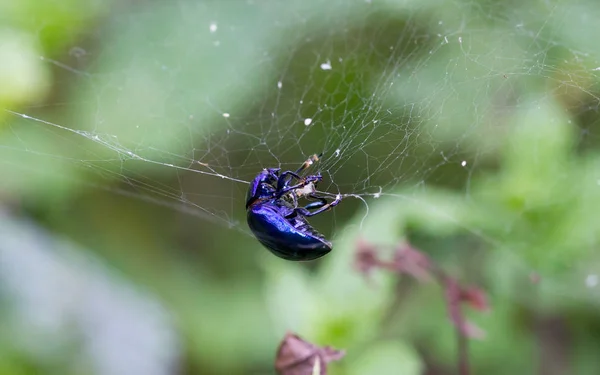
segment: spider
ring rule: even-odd
[[[316,194],[316,185],[323,179],[319,173],[302,177],[298,174],[320,159],[318,155],[313,155],[295,172],[287,171],[283,172],[278,168],[267,168],[260,172],[253,180],[248,191],[246,200],[247,220],[249,227],[258,241],[275,255],[286,260],[297,261],[310,261],[321,257],[332,251],[332,244],[320,233],[310,225],[306,218],[322,213],[336,206],[342,199],[339,194],[331,203],[322,196]],[[301,196],[314,201],[303,207],[298,207],[298,200]],[[296,183],[292,184],[295,179]]]

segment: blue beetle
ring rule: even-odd
[[[260,243],[277,256],[287,260],[296,261],[307,261],[319,258],[332,251],[332,244],[320,233],[309,224],[306,218],[326,211],[337,205],[341,200],[341,195],[337,196],[335,200],[329,203],[325,198],[315,194],[315,185],[322,180],[322,175],[317,174],[300,177],[299,173],[310,165],[320,157],[314,154],[295,172],[287,171],[280,174],[280,168],[269,168],[262,171],[256,176],[249,187],[246,200],[247,218],[248,225]],[[298,207],[298,199],[301,195],[315,201],[303,207]],[[297,184],[292,184],[292,180],[297,180]]]

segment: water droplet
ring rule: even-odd
[[[312,119],[310,118],[306,118],[304,121],[304,125],[307,126],[308,126],[312,123]]]
[[[467,161],[463,160],[461,163],[461,164],[464,168],[467,164]]]
[[[339,157],[341,151],[340,149],[336,149],[334,155],[335,157]]]
[[[277,82],[277,86],[280,90],[282,87],[282,82],[280,81]]]
[[[80,47],[76,46],[70,49],[68,53],[72,56],[78,59],[82,58],[83,57],[87,54],[86,50]]]
[[[590,288],[597,286],[599,281],[598,275],[594,274],[590,274],[586,276],[585,282],[586,286]]]
[[[322,63],[320,66],[321,69],[324,70],[331,70],[332,68],[331,62],[329,61],[325,62],[327,63]]]
[[[225,118],[229,118],[230,116],[230,114],[228,113],[224,113],[221,115]]]
[[[212,22],[209,27],[209,29],[211,33],[215,33],[217,30],[217,24],[214,22]]]

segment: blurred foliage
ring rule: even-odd
[[[600,4],[594,1],[536,2],[467,0],[277,1],[32,1],[0,0],[0,197],[3,208],[11,208],[11,226],[24,227],[19,218],[27,217],[52,238],[66,238],[79,245],[80,253],[96,254],[132,283],[145,289],[175,317],[182,374],[271,374],[277,343],[289,329],[316,343],[347,349],[346,358],[332,365],[332,374],[436,374],[455,369],[456,337],[445,310],[441,291],[434,285],[416,285],[378,273],[369,284],[351,267],[358,239],[391,246],[407,240],[425,251],[453,275],[484,288],[490,295],[492,312],[471,318],[488,333],[485,340],[470,342],[471,360],[476,374],[549,373],[596,374],[600,361],[594,351],[600,344],[598,308],[600,173],[598,98],[600,47],[596,40]],[[244,195],[246,186],[232,179],[249,180],[262,167],[296,165],[308,153],[325,149],[330,155],[341,143],[344,162],[324,159],[325,180],[335,179],[328,190],[362,194],[363,201],[348,197],[331,213],[311,220],[320,229],[335,220],[334,251],[315,265],[289,263],[272,257],[251,238],[245,226]],[[76,351],[62,350],[44,354],[28,349],[10,324],[0,324],[0,375],[91,373],[95,368]],[[0,318],[3,323],[28,318],[9,296],[20,289],[0,285]],[[26,236],[6,230],[0,240],[0,264],[19,249]],[[50,346],[68,336],[69,324],[43,338]],[[291,126],[316,113],[312,129]],[[43,280],[44,274],[31,274],[32,280]],[[332,69],[318,69],[326,61]]]

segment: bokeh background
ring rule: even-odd
[[[373,0],[210,1],[0,0],[0,375],[59,374],[272,374],[277,344],[289,330],[312,342],[346,350],[346,358],[329,368],[331,374],[455,374],[457,357],[456,339],[439,286],[377,273],[369,284],[351,265],[358,239],[390,248],[405,241],[425,252],[455,278],[486,290],[491,308],[488,313],[466,312],[486,333],[484,340],[469,340],[470,360],[474,374],[600,374],[599,266],[600,153],[599,149],[600,5],[597,1]],[[244,197],[248,181],[264,167],[295,168],[311,154],[324,152],[319,168],[325,177],[319,189],[345,197],[337,208],[310,221],[334,241],[334,251],[319,261],[303,264],[276,259],[255,241],[245,224]]]

